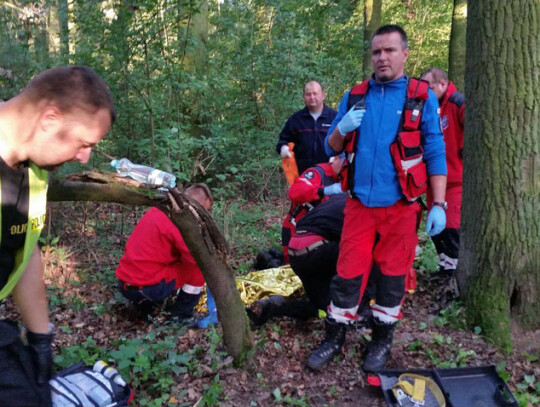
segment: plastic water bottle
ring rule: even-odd
[[[111,166],[115,168],[118,174],[123,177],[127,177],[128,176],[139,182],[158,187],[174,188],[176,185],[176,177],[169,173],[151,167],[135,164],[126,158],[123,158],[119,160],[111,160]]]
[[[123,379],[119,373],[116,369],[108,365],[106,362],[99,360],[93,365],[93,370],[102,374],[106,377],[111,380],[115,383],[120,386],[125,387],[127,383]]]

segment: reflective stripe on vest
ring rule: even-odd
[[[31,163],[28,170],[29,178],[29,207],[28,220],[24,247],[17,251],[15,257],[15,265],[14,269],[10,275],[6,284],[0,292],[0,299],[7,297],[11,292],[19,280],[26,267],[39,238],[44,225],[46,210],[46,203],[48,172],[39,168]]]

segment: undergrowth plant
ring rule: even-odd
[[[183,352],[179,351],[176,338],[186,333],[186,328],[173,325],[166,325],[159,327],[155,327],[152,331],[133,338],[121,337],[111,341],[111,349],[100,348],[92,337],[88,337],[79,344],[60,348],[55,357],[55,362],[58,367],[63,368],[80,361],[92,366],[97,360],[103,360],[117,368],[135,390],[137,397],[137,405],[153,407],[159,407],[165,405],[171,400],[177,400],[185,396],[185,389],[176,385],[182,382],[181,376],[187,374],[198,376],[208,371],[199,369],[202,364],[212,371],[216,373],[212,384],[205,386],[200,405],[211,406],[219,405],[222,396],[223,388],[220,382],[218,370],[232,362],[226,352],[217,350],[218,346],[222,341],[220,334],[213,328],[208,331],[209,349],[204,349],[199,346],[195,346]]]
[[[251,204],[242,200],[230,202],[223,201],[214,203],[213,215],[229,244],[233,257],[237,261],[232,266],[241,273],[249,268],[259,250],[267,250],[272,247],[279,248],[281,240],[281,224],[283,209],[270,202],[263,201],[258,204]]]

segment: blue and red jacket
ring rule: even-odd
[[[356,145],[354,173],[353,193],[366,207],[385,207],[393,205],[403,197],[390,151],[390,145],[395,141],[403,110],[407,86],[408,77],[404,76],[394,81],[383,84],[370,79],[369,88],[365,99],[366,111],[359,129],[358,141]],[[434,93],[429,89],[429,95],[424,104],[420,127],[422,134],[421,144],[424,150],[423,158],[427,166],[428,175],[446,175],[447,171],[446,167],[445,146],[439,123],[438,102]],[[348,110],[349,91],[340,102],[338,113],[329,130],[325,142],[326,151],[331,156],[342,152],[334,152],[328,144],[328,138]]]

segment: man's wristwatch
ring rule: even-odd
[[[442,209],[446,211],[447,210],[447,206],[448,206],[446,201],[442,201],[444,202],[433,202],[433,206],[438,206],[442,208]]]

